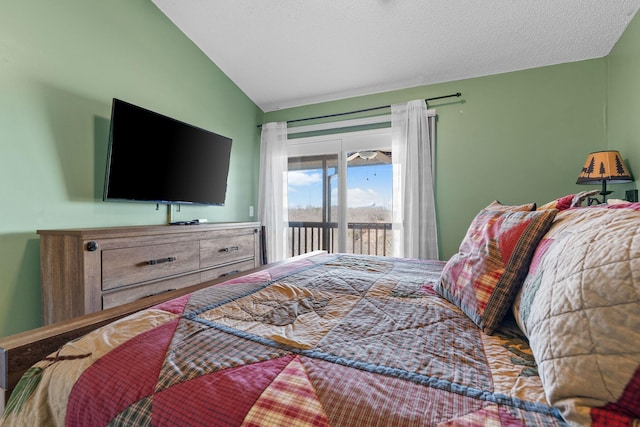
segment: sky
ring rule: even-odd
[[[392,168],[391,164],[383,165],[379,164],[373,166],[349,167],[347,173],[347,191],[348,207],[382,206],[391,209],[392,191]],[[290,171],[288,181],[289,208],[304,208],[309,206],[322,207],[322,170],[317,170],[304,170]],[[332,182],[332,205],[337,205],[337,183],[334,178]]]

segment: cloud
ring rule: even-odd
[[[349,207],[359,207],[372,206],[379,202],[381,198],[375,190],[371,189],[352,188],[347,190],[347,198]]]
[[[349,208],[354,208],[375,206],[384,207],[390,206],[390,201],[385,200],[385,196],[370,188],[366,189],[358,188],[347,188],[347,199]],[[337,206],[337,189],[332,190],[332,204]]]
[[[322,174],[317,172],[290,171],[288,173],[288,185],[292,187],[296,187],[305,186],[322,182]]]

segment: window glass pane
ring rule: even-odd
[[[360,253],[376,255],[388,255],[392,253],[391,249],[392,235],[391,231],[392,209],[392,163],[390,150],[361,150],[357,152],[348,153],[347,161],[347,219],[348,225],[347,250],[352,253]]]
[[[306,156],[289,158],[288,180],[289,232],[289,248],[292,255],[296,255],[320,249],[331,252],[335,251],[335,232],[337,228],[337,207],[331,205],[337,202],[337,198],[332,199],[333,188],[337,188],[337,171],[338,155],[327,155],[325,156]]]

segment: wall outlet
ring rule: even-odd
[[[249,215],[250,217],[254,217],[254,206],[249,206]]]

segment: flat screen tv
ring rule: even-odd
[[[225,201],[232,140],[228,138],[114,98],[112,108],[104,197],[104,201],[133,201],[172,204],[224,205]]]

